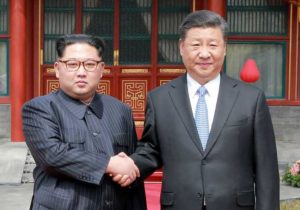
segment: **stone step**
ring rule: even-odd
[[[23,173],[21,181],[23,183],[32,183],[34,182],[33,175],[33,171],[36,165],[34,160],[29,150],[28,151],[26,156],[25,165],[23,171]]]

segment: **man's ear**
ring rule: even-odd
[[[182,57],[183,53],[183,49],[184,41],[181,39],[180,38],[178,43],[179,45],[180,54]]]
[[[57,62],[55,62],[54,65],[54,67],[56,78],[59,78],[59,71],[58,67],[59,63]]]
[[[99,62],[100,74],[101,72],[100,79],[103,77],[103,73],[105,69],[105,64],[106,63],[102,62],[100,64]]]

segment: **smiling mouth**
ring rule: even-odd
[[[211,63],[198,63],[198,65],[203,67],[207,67],[213,64]]]

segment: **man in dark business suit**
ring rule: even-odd
[[[141,177],[146,177],[157,169],[162,167],[163,173],[161,199],[161,209],[166,210],[199,210],[203,209],[212,210],[279,210],[279,181],[276,146],[272,124],[269,111],[263,91],[255,87],[230,78],[221,72],[226,52],[226,34],[227,26],[225,20],[214,12],[203,10],[189,14],[183,21],[180,27],[180,36],[179,47],[183,62],[187,70],[186,74],[148,93],[144,130],[142,138],[135,153],[131,156],[140,170]],[[114,180],[123,183],[117,175]]]
[[[143,183],[137,181],[130,186],[124,188],[113,182],[111,176],[118,174],[128,174],[128,180],[134,180],[139,174],[137,169],[132,160],[125,157],[125,152],[128,156],[134,152],[136,145],[136,136],[134,124],[130,108],[113,97],[96,93],[96,89],[101,78],[104,68],[104,63],[102,59],[104,44],[101,39],[90,35],[79,34],[63,36],[57,40],[56,47],[58,58],[54,65],[55,71],[60,84],[60,90],[45,96],[38,97],[26,103],[23,108],[23,126],[26,142],[36,162],[36,167],[34,171],[34,196],[31,209],[42,210],[48,209],[57,210],[146,210],[144,188]]]

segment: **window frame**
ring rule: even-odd
[[[0,97],[7,96],[9,96],[10,90],[10,79],[9,64],[9,41],[4,39],[1,39],[0,37],[0,43],[2,43],[6,44],[6,68],[5,66],[6,70],[6,82],[7,86],[6,89],[6,93],[4,94],[3,95],[0,91]]]
[[[267,96],[266,94],[267,99],[278,100],[282,100],[286,98],[286,70],[286,65],[287,53],[286,55],[287,49],[287,42],[285,41],[276,41],[276,42],[272,40],[272,41],[253,40],[249,41],[234,40],[231,40],[227,41],[227,44],[245,44],[256,45],[254,44],[263,45],[280,45],[282,48],[282,56],[283,56],[282,60],[281,75],[282,75],[281,82],[282,86],[281,95],[275,96]],[[225,57],[224,68],[223,67],[224,71],[226,74],[227,66],[227,60]],[[251,83],[251,84],[256,86],[255,83]],[[262,71],[262,69],[259,70]],[[258,87],[258,88],[262,89],[259,87]]]
[[[238,33],[229,31],[227,39],[227,43],[234,43],[247,44],[251,43],[282,44],[283,48],[282,57],[283,61],[282,66],[282,97],[279,98],[271,96],[271,97],[266,96],[269,104],[276,105],[284,103],[286,105],[290,104],[289,98],[289,94],[287,91],[290,85],[288,78],[289,71],[288,67],[287,62],[289,58],[289,48],[291,40],[289,38],[290,30],[289,25],[290,27],[290,21],[294,21],[290,18],[289,9],[287,5],[286,10],[287,15],[286,20],[287,24],[286,33],[271,34],[257,33]],[[228,6],[228,0],[227,1],[227,9],[226,14],[228,17],[228,12],[232,11],[235,6]],[[269,11],[277,11],[280,6],[272,6],[273,9]],[[250,4],[245,11],[253,11]],[[246,6],[236,6],[238,10]],[[226,63],[224,63],[224,69],[226,72]],[[267,6],[260,6],[261,10]]]
[[[9,47],[10,47],[9,43],[10,39],[9,41],[10,22],[10,4],[9,0],[7,0],[5,8],[3,5],[1,8],[1,10],[5,10],[6,8],[7,14],[7,18],[6,16],[7,24],[6,22],[7,27],[6,31],[0,31],[0,41],[1,43],[5,43],[7,47],[6,46],[7,51],[6,64],[6,75],[7,73],[6,80],[7,88],[5,94],[0,93],[0,104],[6,104],[10,103],[10,73],[9,69],[10,57],[10,52]]]

